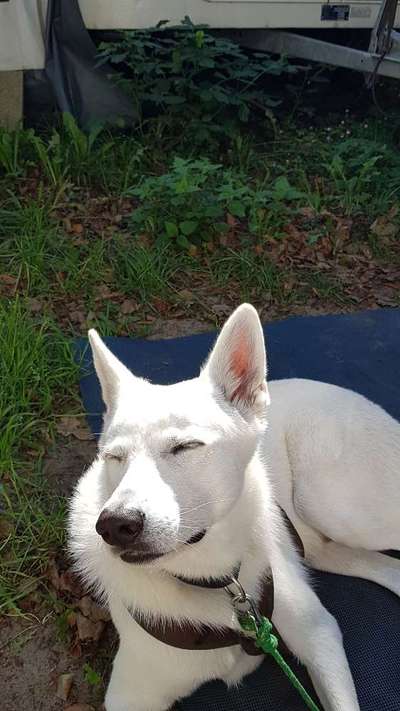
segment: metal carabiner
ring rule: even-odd
[[[252,614],[258,626],[261,623],[262,619],[261,615],[254,601],[250,595],[248,595],[239,580],[232,576],[230,585],[225,587],[226,590],[231,597],[231,601],[237,615]],[[230,588],[232,584],[238,592],[234,593]]]

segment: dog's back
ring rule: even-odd
[[[332,385],[309,380],[291,379],[270,382],[271,405],[269,412],[269,430],[264,445],[268,453],[271,475],[274,480],[278,496],[290,515],[290,498],[296,514],[327,537],[345,545],[373,550],[382,550],[400,547],[400,532],[397,525],[400,507],[399,465],[400,457],[400,425],[381,408],[357,393]]]

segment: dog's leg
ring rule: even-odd
[[[276,579],[276,599],[273,616],[273,621],[286,644],[307,668],[315,688],[325,711],[360,711],[354,684],[342,643],[342,636],[336,621],[323,606],[315,594],[300,575],[287,576],[280,573]]]
[[[351,537],[343,542],[338,542],[327,538],[309,524],[305,522],[295,514],[294,519],[294,524],[303,543],[306,562],[312,567],[323,571],[366,579],[382,586],[388,589],[400,597],[400,560],[374,550],[364,548],[358,543],[352,544]]]
[[[294,524],[303,544],[305,560],[309,566],[319,570],[338,574],[357,577],[369,580],[390,590],[400,597],[400,560],[375,551],[370,551],[359,548],[352,548],[327,539],[317,531],[302,521],[293,510],[291,514],[291,519]]]
[[[400,560],[391,557],[378,552],[350,548],[332,541],[323,541],[317,546],[311,546],[306,552],[306,559],[310,566],[323,571],[363,578],[383,586],[400,596]]]
[[[178,694],[169,695],[164,684],[160,682],[156,670],[152,667],[144,668],[129,645],[121,644],[114,661],[112,673],[105,699],[105,711],[166,711],[172,707]]]

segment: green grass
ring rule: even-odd
[[[162,297],[173,291],[174,277],[191,262],[184,254],[178,255],[165,243],[158,246],[146,247],[139,244],[132,238],[129,245],[125,239],[116,241],[113,257],[113,265],[116,282],[127,295],[136,296],[141,301],[154,297]]]
[[[247,247],[238,252],[229,248],[224,256],[210,260],[210,271],[211,277],[215,284],[219,286],[232,289],[236,286],[239,290],[240,299],[244,301],[261,298],[269,298],[280,295],[280,288],[284,275],[282,271],[278,271],[265,255],[257,255]]]
[[[74,362],[71,346],[54,323],[45,317],[35,323],[21,299],[0,301],[0,420],[2,424],[0,451],[2,534],[0,549],[0,612],[14,608],[18,600],[27,594],[26,585],[32,575],[40,575],[46,567],[49,551],[56,549],[63,541],[64,502],[48,490],[42,472],[42,462],[46,444],[54,429],[56,411],[71,399],[77,379],[78,365]]]
[[[55,229],[49,218],[49,208],[43,200],[36,201],[30,200],[23,203],[18,198],[12,198],[0,211],[0,235],[2,239],[0,245],[0,260],[5,269],[7,265],[7,271],[17,277],[17,284],[23,285],[26,292],[32,296],[45,293],[49,288],[48,271],[49,263],[54,257],[52,246],[56,238],[54,234]]]

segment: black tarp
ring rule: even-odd
[[[45,70],[26,73],[25,88],[29,96],[28,114],[34,121],[40,118],[46,103],[48,108],[55,105],[60,111],[71,113],[82,128],[87,128],[94,123],[134,125],[138,117],[132,101],[113,80],[116,72],[108,65],[97,66],[97,54],[96,47],[85,27],[77,0],[49,0],[46,21],[45,44]]]

